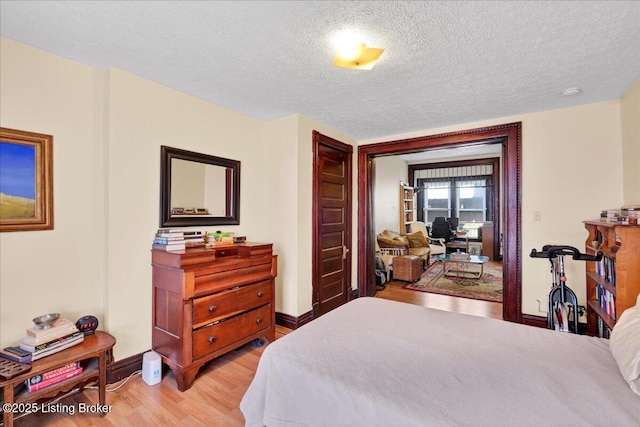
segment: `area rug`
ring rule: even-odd
[[[420,291],[461,297],[496,302],[502,302],[502,264],[498,262],[490,262],[484,265],[484,272],[481,278],[476,279],[472,278],[444,276],[443,265],[439,262],[433,262],[421,276],[417,282],[406,284],[402,288]],[[480,268],[475,265],[471,268]]]

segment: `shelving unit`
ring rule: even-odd
[[[604,256],[602,263],[586,262],[587,326],[587,334],[604,337],[608,337],[609,333],[624,310],[635,305],[637,297],[640,292],[640,225],[625,225],[596,220],[583,222],[589,234],[586,241],[586,253],[593,254],[599,250],[603,252]]]
[[[91,335],[87,335],[82,343],[33,362],[31,370],[6,380],[0,381],[2,392],[3,403],[9,406],[15,404],[17,408],[28,408],[36,402],[43,405],[54,400],[58,395],[72,391],[80,392],[89,384],[96,384],[98,388],[100,413],[104,417],[106,408],[106,376],[107,366],[113,362],[112,350],[116,342],[114,337],[103,331],[97,331]],[[79,375],[34,392],[29,392],[23,384],[29,378],[78,361],[84,369],[83,373]],[[4,427],[13,427],[14,415],[21,417],[29,413],[21,410],[11,411],[5,411],[3,406],[2,417]]]
[[[402,233],[409,233],[409,224],[416,221],[416,216],[415,195],[414,188],[410,186],[400,183],[399,200],[400,214],[399,231]]]

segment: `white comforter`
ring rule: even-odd
[[[352,425],[359,426],[640,426],[640,401],[621,376],[605,340],[437,310],[375,298],[359,298],[315,320],[269,345],[261,357],[255,377],[240,405],[248,426]]]

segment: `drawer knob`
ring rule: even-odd
[[[259,324],[262,322],[262,317],[261,319],[260,317],[256,319],[256,323]]]
[[[214,336],[210,336],[208,339],[209,343],[213,343],[216,339],[216,337]]]
[[[257,294],[258,297],[262,297],[264,295],[263,291],[259,291]]]
[[[214,305],[210,305],[208,310],[211,314],[212,313],[217,309],[217,306]]]

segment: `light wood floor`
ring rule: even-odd
[[[173,373],[167,370],[160,384],[153,386],[146,385],[140,375],[135,375],[117,390],[107,393],[107,402],[112,411],[104,417],[89,413],[77,414],[80,401],[90,406],[98,401],[97,391],[91,390],[62,399],[58,404],[75,407],[76,414],[72,416],[67,413],[34,414],[15,420],[15,427],[36,426],[188,426],[244,426],[244,421],[239,404],[255,373],[259,359],[265,347],[246,346],[212,361],[200,371],[191,388],[184,392],[178,391]],[[486,317],[502,318],[502,304],[426,293],[402,289],[403,282],[391,281],[384,291],[378,292],[377,297],[439,309]],[[291,331],[286,328],[276,326],[276,340]],[[115,389],[123,382],[109,385],[107,389]]]

